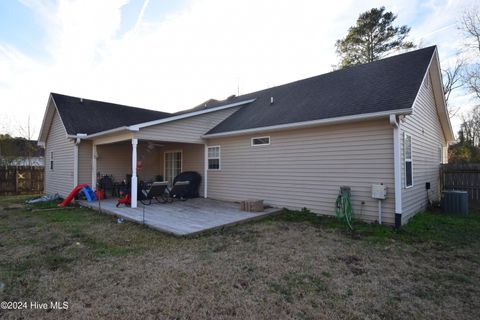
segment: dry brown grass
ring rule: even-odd
[[[66,311],[51,310],[0,311],[0,315],[8,319],[24,318],[83,319],[95,318],[118,319],[178,319],[285,319],[478,319],[480,315],[480,246],[478,241],[453,245],[447,241],[406,241],[401,237],[385,237],[374,240],[364,237],[352,237],[340,229],[308,221],[292,221],[281,217],[240,226],[191,239],[176,238],[130,223],[116,224],[113,218],[84,209],[32,212],[16,209],[0,211],[0,281],[7,283],[0,300],[68,301],[71,307]]]

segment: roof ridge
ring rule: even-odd
[[[285,83],[268,88],[262,89],[255,91],[236,96],[235,99],[237,99],[247,95],[250,95],[263,92],[269,90],[280,87],[290,85],[301,82],[311,80],[315,78],[323,77],[328,75],[350,71],[360,68],[364,68],[371,65],[375,64],[384,63],[388,60],[398,58],[423,51],[431,50],[436,48],[436,45],[401,53],[396,55],[386,57],[381,59],[366,63],[347,67],[316,75],[286,83]]]

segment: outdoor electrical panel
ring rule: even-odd
[[[372,187],[372,198],[382,200],[386,199],[387,192],[387,188],[386,185],[380,184],[373,184]]]

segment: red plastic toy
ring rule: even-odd
[[[118,199],[116,206],[117,207],[119,207],[120,204],[125,204],[123,205],[130,206],[131,204],[131,198],[130,194],[126,194],[123,198]]]
[[[63,207],[69,204],[73,199],[84,187],[88,186],[88,184],[80,184],[76,186],[64,200],[63,202],[58,205],[58,206]]]

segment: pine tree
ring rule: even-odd
[[[393,22],[398,17],[391,12],[385,12],[385,7],[375,8],[361,14],[357,20],[356,25],[350,28],[346,37],[336,41],[336,50],[341,59],[340,64],[340,68],[371,62],[380,59],[388,53],[396,49],[406,49],[415,47],[413,43],[405,40],[410,30],[406,25],[402,26],[393,26]]]

